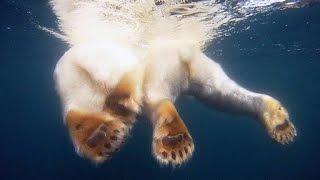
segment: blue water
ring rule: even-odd
[[[55,19],[46,1],[25,1],[17,7],[13,1],[0,1],[0,47],[1,51],[0,80],[0,112],[1,116],[0,179],[145,179],[301,179],[320,179],[320,132],[319,128],[320,86],[320,7],[309,7],[272,12],[268,14],[261,14],[237,24],[230,36],[220,38],[209,46],[207,54],[219,62],[231,77],[247,88],[274,96],[285,104],[298,131],[298,136],[293,144],[286,146],[274,144],[269,140],[262,127],[252,119],[218,112],[208,108],[191,98],[180,99],[176,104],[194,139],[196,148],[193,158],[185,165],[179,168],[161,167],[151,155],[151,127],[146,119],[139,119],[126,145],[110,161],[98,166],[76,155],[63,122],[58,96],[55,92],[52,74],[57,61],[67,48],[65,44],[35,27],[33,19],[48,27],[55,27]],[[28,13],[25,8],[30,9],[32,14]]]

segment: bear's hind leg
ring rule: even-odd
[[[288,144],[293,141],[294,137],[298,135],[295,128],[293,124],[289,119],[289,115],[286,109],[282,106],[280,102],[269,96],[265,95],[261,97],[262,101],[261,106],[262,112],[260,118],[265,127],[267,131],[269,136],[276,142],[280,143],[281,144]]]
[[[119,150],[119,149],[127,137],[132,126],[135,121],[136,115],[139,107],[133,99],[132,83],[127,78],[123,78],[118,84],[117,87],[107,96],[102,112],[88,113],[82,111],[72,110],[67,113],[66,118],[67,125],[72,139],[78,153],[98,163],[110,158],[112,153]]]
[[[193,140],[186,126],[183,121],[180,117],[174,105],[170,100],[164,100],[154,107],[153,112],[154,124],[153,143],[152,141],[153,152],[157,160],[165,164],[172,164],[173,166],[180,165],[186,161],[191,157],[194,150],[194,145]]]
[[[194,95],[207,104],[220,110],[249,116],[258,119],[261,124],[263,124],[269,135],[275,142],[282,144],[289,144],[297,134],[293,124],[289,119],[289,114],[279,101],[267,95],[252,92],[240,86],[226,75],[221,66],[203,54],[202,52],[197,59],[193,59],[189,65],[190,73],[190,90]]]
[[[110,157],[112,153],[118,150],[128,135],[130,129],[135,121],[135,117],[139,110],[139,106],[133,99],[135,96],[133,84],[125,75],[119,78],[115,85],[110,85],[109,81],[99,74],[99,68],[108,66],[107,61],[102,60],[98,63],[91,63],[90,66],[81,65],[85,61],[77,56],[78,51],[71,49],[60,59],[55,70],[55,83],[63,105],[65,122],[69,130],[70,135],[77,153],[97,163],[102,162]]]

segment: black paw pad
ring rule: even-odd
[[[110,143],[106,143],[105,145],[104,143],[104,147],[108,149],[109,149],[111,148],[111,144]]]
[[[162,156],[165,158],[167,158],[168,155],[167,152],[162,152]]]
[[[102,123],[99,127],[99,130],[106,133],[107,131],[107,126],[103,124]]]
[[[105,133],[100,131],[97,131],[95,132],[87,139],[86,144],[91,148],[93,148],[100,144],[104,141],[105,141],[106,137],[106,134]]]
[[[116,136],[111,136],[110,139],[114,141],[115,141],[119,138]]]
[[[175,160],[176,160],[176,156],[175,152],[172,152],[171,155],[172,159]]]
[[[104,142],[106,139],[107,126],[103,124],[101,124],[91,135],[86,141],[86,144],[91,148],[93,148]]]
[[[175,146],[181,143],[183,139],[183,135],[179,134],[180,135],[172,136],[167,136],[162,139],[162,144],[166,146]]]
[[[286,129],[289,125],[289,121],[287,120],[286,120],[281,124],[276,126],[275,129],[277,131],[282,131]]]
[[[188,153],[188,149],[189,148],[185,147],[184,148],[185,153]]]
[[[183,158],[183,154],[181,150],[179,150],[179,154],[180,158]]]

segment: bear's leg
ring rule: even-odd
[[[176,110],[174,103],[178,96],[187,89],[188,83],[187,74],[182,63],[181,63],[179,54],[175,47],[169,43],[160,46],[156,46],[149,51],[147,66],[144,77],[144,108],[153,125],[153,135],[152,146],[154,157],[161,163],[174,165],[172,166],[177,166],[187,161],[191,157],[194,150],[194,145],[193,140],[186,126]]]
[[[125,77],[110,94],[106,99],[106,102],[101,112],[85,112],[77,110],[70,110],[66,116],[66,121],[70,134],[78,153],[96,162],[101,162],[111,157],[112,153],[119,150],[120,147],[124,142],[129,133],[129,131],[134,123],[137,112],[135,112],[136,104],[134,104],[132,97],[132,91],[130,83]]]
[[[132,98],[132,93],[133,89],[127,79],[123,78],[115,87],[109,87],[107,82],[102,79],[97,80],[95,77],[101,77],[91,73],[95,73],[94,63],[91,64],[91,69],[88,69],[87,66],[81,66],[74,57],[74,51],[70,50],[60,60],[55,70],[55,83],[63,105],[64,111],[64,118],[77,153],[97,163],[102,162],[110,157],[112,153],[118,150],[128,135],[129,131],[133,124],[137,111],[137,107]],[[100,64],[106,61],[102,61],[96,66],[107,66],[104,64]]]
[[[185,162],[191,157],[194,150],[194,145],[193,140],[186,126],[183,121],[180,117],[173,103],[169,100],[163,100],[151,107],[152,115],[151,114],[154,128],[153,135],[153,140],[152,144],[153,152],[157,160],[162,163],[166,164],[170,164],[174,166],[180,165]]]
[[[296,131],[292,123],[289,119],[289,116],[286,110],[279,101],[267,95],[252,92],[240,86],[228,77],[220,66],[202,53],[197,58],[192,60],[189,65],[190,77],[190,91],[201,100],[211,106],[220,110],[247,115],[254,118],[258,118],[265,128],[272,139],[281,144],[287,144],[293,140],[294,136],[296,136]]]

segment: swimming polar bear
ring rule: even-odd
[[[267,95],[252,92],[242,87],[228,77],[219,64],[212,60],[202,52],[206,41],[210,39],[214,24],[203,21],[203,16],[198,15],[206,11],[205,7],[196,3],[187,3],[183,1],[172,1],[134,0],[52,0],[51,5],[59,20],[59,24],[63,35],[60,35],[71,47],[61,58],[57,64],[54,74],[57,91],[60,96],[64,111],[64,118],[77,153],[97,163],[105,161],[122,146],[134,123],[138,114],[144,114],[149,118],[153,127],[153,134],[152,147],[155,158],[163,164],[179,165],[187,161],[192,155],[195,148],[192,137],[180,116],[174,104],[177,98],[181,95],[186,94],[194,96],[214,108],[224,111],[245,115],[257,119],[265,128],[269,136],[276,142],[283,144],[291,142],[296,135],[296,131],[287,111],[279,101]]]

